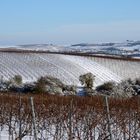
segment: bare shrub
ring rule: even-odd
[[[95,79],[95,76],[91,73],[87,73],[83,75],[80,75],[79,80],[81,83],[83,85],[87,88],[93,88],[93,83]]]

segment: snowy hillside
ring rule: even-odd
[[[89,72],[93,73],[96,76],[95,83],[96,86],[101,84],[107,81],[112,81],[119,82],[123,79],[129,78],[130,77],[134,78],[138,76],[140,76],[140,65],[137,61],[133,67],[134,62],[132,65],[128,62],[126,63],[122,61],[124,63],[121,68],[120,66],[120,62],[116,63],[110,60],[108,61],[103,60],[105,59],[98,60],[100,59],[91,59],[84,57],[55,54],[51,54],[29,53],[8,53],[0,52],[0,76],[4,78],[4,79],[8,79],[17,74],[22,75],[24,82],[29,82],[34,81],[41,76],[49,75],[55,77],[56,77],[63,81],[64,83],[72,85],[79,85],[79,76],[82,74]],[[133,69],[135,65],[136,69],[134,71]],[[126,73],[124,77],[123,73]]]
[[[14,49],[27,50],[42,51],[59,52],[77,52],[82,53],[99,54],[116,55],[135,57],[140,58],[140,41],[136,41],[126,40],[128,41],[120,42],[114,42],[100,43],[92,44],[84,43],[69,45],[63,45],[45,44],[27,44],[23,45],[7,46],[0,46],[0,48],[7,48]]]
[[[41,76],[46,75],[50,75],[58,78],[64,82],[64,83],[71,84],[79,84],[79,82],[78,77],[82,74],[89,72],[91,72],[96,75],[96,85],[102,84],[103,82],[113,80],[117,82],[118,82],[122,79],[114,73],[108,69],[93,61],[82,57],[60,55],[48,54],[27,54],[7,53],[0,53],[0,75],[5,77],[4,78],[4,79],[8,79],[13,76],[17,74],[19,74],[23,76],[23,80],[26,82],[34,81],[35,80]]]
[[[113,72],[121,77],[122,77],[122,79],[132,78],[133,79],[140,77],[140,62],[134,61],[126,61],[111,59],[93,57],[89,57],[89,59],[90,59],[109,69]]]
[[[93,54],[91,53],[102,54],[117,55],[135,57],[140,58],[140,41],[136,41],[126,40],[128,41],[120,42],[114,42],[100,43],[92,44],[84,43],[69,45],[63,45],[45,44],[28,44],[24,45],[10,46],[0,46],[0,48],[12,48],[23,50],[29,50],[42,51],[59,52],[73,52],[88,53]]]
[[[70,47],[72,51],[86,52],[91,53],[97,53],[106,54],[121,55],[125,55],[134,57],[135,56],[140,57],[140,41],[132,41],[128,40],[124,42],[120,42],[114,43],[115,42],[104,43],[90,44],[86,43],[78,44],[73,45]]]

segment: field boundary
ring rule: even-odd
[[[127,58],[127,56],[119,55],[110,55],[102,54],[94,53],[90,53],[74,52],[64,52],[66,51],[62,52],[63,51],[59,52],[55,52],[54,50],[54,52],[42,50],[27,50],[11,48],[0,48],[0,52],[11,53],[41,53],[56,54],[71,55],[78,56],[93,57],[101,58],[110,59],[118,60],[129,61],[140,62],[140,59],[134,58],[128,56]]]

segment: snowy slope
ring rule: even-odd
[[[96,62],[101,65],[109,69],[113,72],[118,75],[123,79],[127,79],[129,78],[133,79],[138,78],[140,77],[140,62],[136,61],[126,61],[111,59],[92,57],[92,58],[90,57],[89,59],[94,61],[95,62]]]
[[[63,45],[45,44],[27,44],[23,45],[9,46],[0,46],[0,49],[5,48],[15,49],[22,50],[27,50],[42,51],[59,52],[74,52],[91,53],[107,54],[110,55],[124,55],[128,56],[135,57],[139,58],[140,56],[140,41],[126,40],[128,41],[120,42],[115,42],[99,43],[93,44],[83,43],[71,45]]]
[[[48,75],[59,78],[59,79],[63,81],[64,83],[69,84],[79,85],[79,79],[78,79],[80,75],[89,72],[93,73],[96,77],[95,84],[96,86],[101,84],[107,81],[112,81],[119,82],[121,81],[121,77],[114,73],[110,70],[102,65],[92,60],[87,59],[87,58],[76,56],[61,55],[55,54],[38,54],[28,53],[23,54],[13,53],[2,53],[1,51],[0,56],[0,76],[4,76],[2,77],[7,80],[13,76],[17,74],[18,74],[22,75],[24,82],[29,82],[34,81],[41,76]]]

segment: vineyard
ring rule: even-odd
[[[100,96],[95,95],[88,97],[48,95],[42,93],[38,94],[18,94],[10,92],[6,93],[0,92],[0,140],[38,140],[108,140],[106,139],[115,140],[125,140],[129,139],[139,140],[140,138],[140,100],[139,96],[128,98],[116,98]],[[140,61],[135,61],[119,60],[95,57],[80,56],[59,54],[35,53],[16,53],[0,52],[0,73],[1,79],[8,80],[15,75],[21,75],[23,79],[23,82],[32,82],[37,80],[40,76],[44,76],[46,75],[58,78],[66,84],[73,85],[80,85],[79,80],[79,76],[85,73],[90,72],[95,75],[95,87],[109,81],[113,81],[119,83],[123,80],[131,77],[132,79],[140,77]],[[33,97],[31,101],[31,96]]]
[[[124,60],[126,61],[122,60],[108,59],[96,57],[90,57],[90,59],[96,62],[109,69],[113,72],[115,73],[124,79],[128,79],[129,78],[134,79],[140,77],[140,62],[134,61]]]
[[[95,86],[100,85],[107,81],[112,81],[119,82],[124,79],[131,78],[135,78],[140,76],[140,62],[133,62],[118,60],[99,58],[90,57],[74,56],[58,54],[36,53],[12,53],[0,52],[0,76],[4,78],[3,79],[7,80],[14,76],[15,75],[20,75],[23,77],[23,81],[26,82],[30,82],[34,81],[41,76],[48,75],[58,78],[63,82],[70,85],[79,85],[79,79],[78,79],[80,75],[85,73],[90,72],[96,76],[95,81]]]
[[[139,140],[140,136],[140,119],[140,107],[139,109],[140,100],[139,98],[123,99],[116,99],[110,98],[106,105],[105,99],[99,96],[87,97],[81,97],[71,96],[67,97],[61,96],[52,96],[38,95],[34,96],[35,123],[34,123],[29,99],[30,95],[18,96],[12,95],[11,93],[8,95],[0,94],[0,138],[3,140],[7,139],[12,140],[18,139],[20,138],[24,140],[33,140],[36,133],[36,135],[38,140],[85,140],[105,140],[109,139],[116,140],[126,140],[130,139]]]

